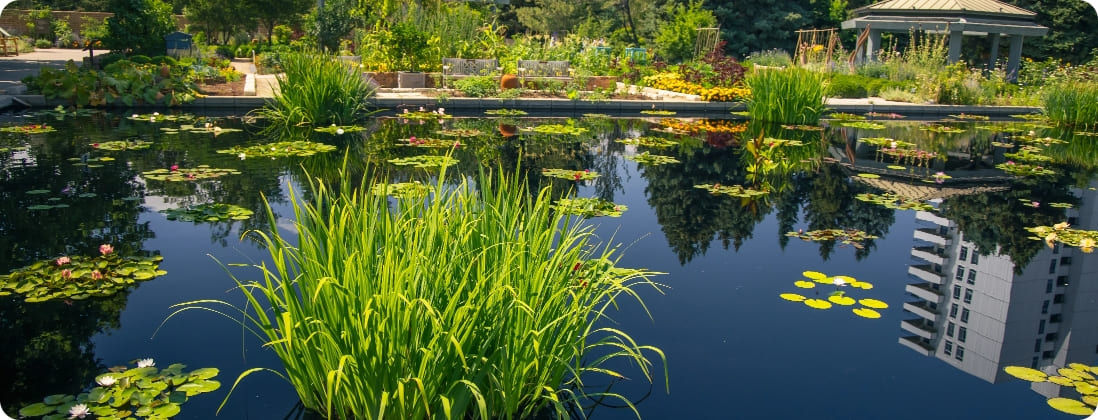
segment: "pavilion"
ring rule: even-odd
[[[993,0],[887,0],[852,10],[853,18],[842,22],[841,29],[856,29],[863,32],[868,30],[864,60],[874,60],[881,43],[881,32],[905,32],[922,30],[939,33],[949,32],[948,63],[959,61],[962,35],[986,36],[990,38],[990,53],[988,68],[994,68],[998,57],[1000,39],[1005,36],[1009,41],[1009,53],[1007,65],[1008,80],[1016,80],[1024,37],[1044,36],[1049,29],[1035,22],[1036,13],[1005,3]]]

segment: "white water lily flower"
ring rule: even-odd
[[[86,404],[76,404],[69,409],[70,419],[79,418],[84,419],[87,415],[91,413]]]
[[[156,116],[161,115],[157,112],[155,112],[151,115]]]
[[[238,157],[242,160],[244,160],[246,158],[246,154],[242,152],[238,154]]]
[[[117,382],[117,379],[110,375],[99,378],[95,381],[101,386],[107,387],[111,386]]]
[[[339,135],[345,134],[344,133],[345,131],[341,128],[340,128],[336,130],[336,134]]]
[[[139,118],[139,114],[136,114],[136,113],[132,115],[132,118]]]
[[[151,358],[147,358],[143,359],[139,359],[137,363],[137,367],[142,368],[155,366],[155,361]]]
[[[845,280],[836,277],[835,279],[834,277],[832,283],[837,286],[847,286],[848,284]]]

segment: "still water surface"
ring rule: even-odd
[[[279,368],[279,360],[233,321],[212,313],[192,311],[169,318],[175,304],[203,298],[245,303],[226,272],[255,279],[255,269],[218,264],[261,262],[266,252],[240,233],[266,226],[262,197],[268,197],[281,228],[291,228],[288,185],[299,191],[305,173],[336,183],[343,155],[350,161],[350,178],[381,168],[396,180],[427,179],[426,171],[389,165],[387,159],[444,152],[398,145],[400,139],[436,137],[440,127],[481,130],[481,136],[461,139],[454,171],[473,177],[481,164],[529,176],[530,183],[608,200],[629,208],[620,218],[593,218],[604,241],[623,244],[621,265],[665,272],[666,293],[644,292],[651,318],[634,304],[611,316],[639,343],[657,346],[667,353],[670,377],[656,376],[652,386],[635,369],[621,368],[637,376],[612,388],[635,399],[644,418],[923,419],[1072,418],[1049,409],[1044,400],[1059,393],[1058,387],[1032,387],[1001,372],[1006,365],[1053,367],[1098,361],[1098,261],[1090,254],[1029,239],[1024,227],[1068,221],[1080,229],[1098,229],[1093,152],[1098,138],[1030,126],[950,122],[966,132],[950,134],[920,130],[926,123],[904,122],[873,130],[828,123],[825,133],[749,125],[745,122],[652,119],[498,120],[477,118],[425,122],[378,119],[363,132],[312,136],[339,149],[305,158],[245,159],[215,151],[262,141],[238,118],[212,118],[214,125],[245,130],[221,133],[164,131],[190,122],[145,122],[112,115],[86,118],[12,117],[10,123],[46,122],[59,131],[41,134],[3,134],[0,148],[0,270],[6,272],[42,259],[91,253],[104,242],[125,254],[160,253],[166,274],[110,298],[70,302],[25,303],[11,296],[0,297],[0,402],[8,414],[49,394],[77,392],[107,367],[151,356],[160,366],[219,367],[222,389],[190,399],[177,419],[211,419],[238,373],[253,367]],[[220,413],[222,419],[271,419],[294,415],[296,396],[288,383],[262,372],[243,381]],[[825,299],[837,286],[796,287],[806,270],[872,283],[873,289],[845,289],[850,296],[887,302],[878,320],[858,317],[843,305],[820,311],[779,297],[784,292]],[[1072,137],[1072,144],[1046,146],[1057,175],[1013,179],[994,166],[1009,161],[1007,144],[1034,129],[1036,136]],[[212,202],[237,204],[257,211],[251,220],[197,224],[170,220],[159,210]],[[146,181],[144,170],[203,165],[240,170],[241,174],[194,182]],[[743,146],[762,134],[802,142],[767,157],[787,164],[752,173],[749,165],[764,163]],[[857,246],[789,238],[786,232],[849,228],[879,237]],[[858,194],[892,191],[931,205],[932,211],[898,210],[855,199]],[[936,156],[897,162],[865,138],[900,138]],[[715,195],[693,186],[718,183],[766,188],[770,194],[754,200]],[[594,181],[579,182],[541,177],[541,168],[589,169],[603,175]],[[521,129],[544,123],[572,124],[590,130],[578,136],[525,132]],[[107,153],[91,144],[120,139],[152,141],[150,149]],[[671,138],[676,144],[666,149],[622,144],[614,140],[640,136]],[[625,158],[645,151],[675,157],[680,163],[647,166]],[[589,411],[594,418],[634,418],[630,410],[599,406]],[[933,181],[939,170],[951,176],[940,184]],[[42,210],[28,209],[35,205],[69,205]]]

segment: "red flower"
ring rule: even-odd
[[[92,144],[93,148],[98,148],[99,146],[99,144],[98,143],[94,143]]]
[[[573,271],[577,271],[582,267],[582,263],[577,262],[574,266],[573,269]]]
[[[172,165],[170,168],[171,171],[177,171],[179,167],[178,165]]]

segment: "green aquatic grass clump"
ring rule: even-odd
[[[797,68],[775,69],[756,69],[745,80],[752,93],[751,97],[747,102],[749,117],[754,120],[786,124],[817,124],[824,109],[825,76],[820,73]]]
[[[1047,87],[1044,94],[1044,108],[1047,118],[1056,124],[1079,126],[1093,126],[1098,125],[1098,83],[1090,82],[1071,82],[1051,85]]]
[[[645,311],[639,288],[662,288],[648,278],[653,272],[615,267],[618,253],[613,247],[596,247],[593,230],[578,218],[553,212],[551,192],[528,193],[522,183],[481,176],[476,188],[464,179],[457,185],[447,183],[443,174],[431,195],[410,194],[391,200],[365,184],[335,192],[318,183],[312,185],[313,199],[307,203],[295,202],[296,238],[284,238],[272,224],[270,234],[256,233],[270,251],[273,262],[261,265],[262,281],[237,280],[250,305],[240,312],[282,360],[286,379],[294,385],[305,407],[335,419],[529,418],[548,411],[566,419],[583,398],[616,399],[636,410],[625,397],[600,389],[590,393],[583,382],[594,377],[623,378],[606,363],[623,357],[651,381],[651,356],[665,357],[658,348],[642,345],[604,321],[608,310],[630,297]],[[180,304],[187,307],[229,305],[224,302],[206,301]]]
[[[352,124],[368,114],[371,107],[366,100],[375,93],[375,89],[361,75],[357,68],[332,56],[314,52],[286,53],[280,57],[284,74],[278,77],[278,92],[270,103],[258,111],[271,122],[264,130],[269,133],[277,133],[298,126],[324,127],[331,124],[344,125]]]

